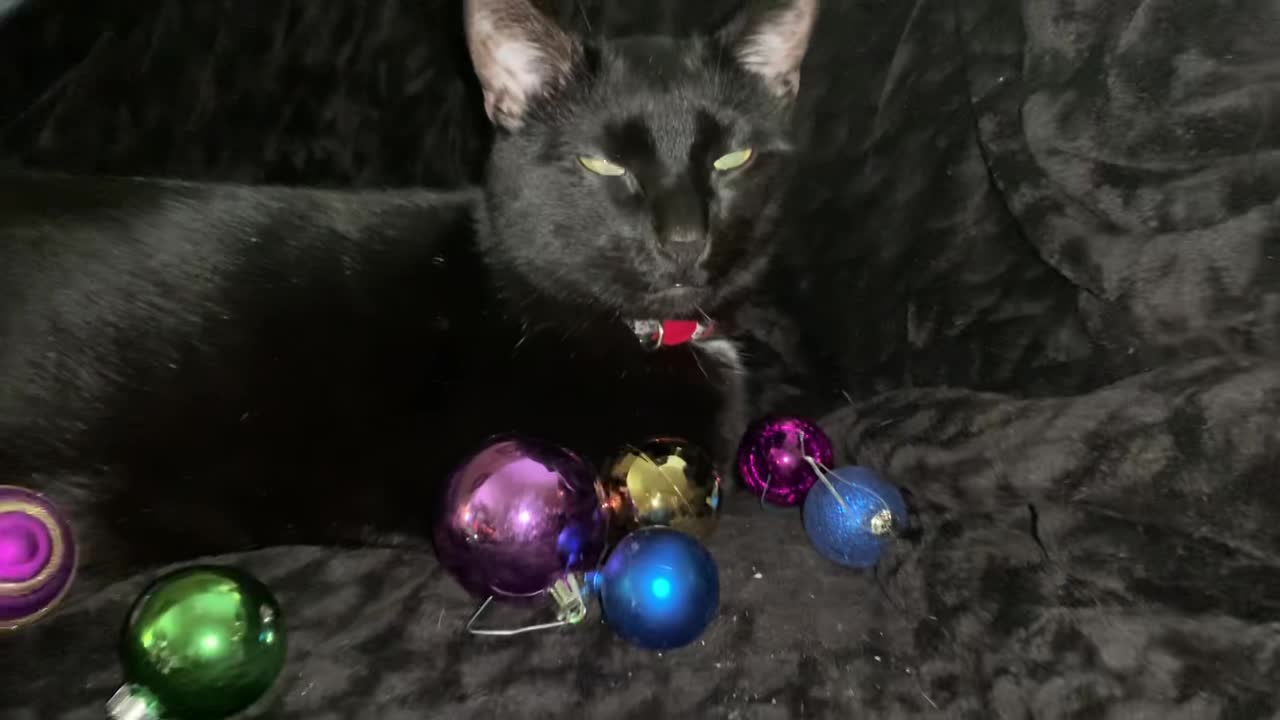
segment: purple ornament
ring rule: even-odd
[[[76,565],[76,549],[69,525],[52,504],[38,494],[18,487],[0,486],[0,630],[12,630],[35,621],[47,614],[65,594],[72,582]]]
[[[800,504],[817,479],[812,467],[806,459],[806,455],[824,467],[830,467],[833,462],[832,443],[816,424],[803,419],[791,417],[769,417],[757,421],[749,427],[740,444],[737,459],[739,473],[746,486],[755,494],[776,505],[791,506]]]
[[[538,601],[555,581],[573,573],[596,569],[602,556],[608,529],[603,494],[590,467],[576,456],[558,447],[526,438],[506,437],[496,440],[464,462],[449,478],[444,502],[433,531],[434,543],[441,564],[472,594],[507,601]]]

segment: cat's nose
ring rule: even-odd
[[[707,245],[706,218],[706,203],[688,176],[682,176],[655,194],[653,201],[654,227],[661,250],[680,268],[699,262]]]
[[[699,228],[679,228],[669,233],[665,243],[686,246],[693,243],[704,243],[705,233]]]
[[[668,261],[667,274],[670,280],[678,285],[702,286],[708,283],[709,274],[705,266],[708,244],[705,231],[691,228],[683,231],[668,233],[662,240],[662,253]]]
[[[683,227],[685,228],[677,228],[669,234],[668,242],[674,242],[683,244],[689,242],[701,242],[703,239],[703,229],[697,228]]]
[[[662,234],[660,241],[663,253],[670,259],[677,268],[684,269],[692,269],[703,262],[708,243],[705,231],[701,227],[688,227],[674,228]]]

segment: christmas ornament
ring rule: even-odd
[[[737,464],[740,476],[746,485],[754,494],[776,505],[793,506],[801,503],[818,477],[812,461],[823,467],[829,467],[833,460],[832,443],[817,425],[807,420],[791,417],[770,417],[756,421],[748,429],[739,445]]]
[[[563,449],[531,439],[511,436],[497,439],[462,463],[449,478],[444,503],[434,526],[433,540],[440,562],[468,592],[501,601],[542,601],[553,586],[568,575],[596,569],[603,552],[610,519],[602,504],[603,496],[591,469],[575,455]]]
[[[65,594],[72,584],[76,565],[77,551],[69,524],[52,504],[40,495],[25,489],[11,486],[0,486],[0,630],[13,630],[33,622],[46,615]]]
[[[636,531],[621,540],[595,578],[599,590],[604,619],[618,635],[639,647],[655,650],[674,649],[691,643],[701,635],[718,611],[720,586],[717,566],[707,549],[689,535],[665,527],[647,527]]]
[[[134,603],[122,633],[121,656],[127,684],[108,702],[108,715],[115,720],[157,720],[161,718],[187,720],[220,720],[251,707],[270,689],[285,663],[286,640],[280,607],[268,589],[249,574],[232,567],[199,566],[174,571],[153,582]]]
[[[870,469],[857,466],[848,466],[825,472],[823,480],[808,493],[803,506],[803,519],[806,532],[817,551],[829,560],[845,566],[861,568],[874,566],[891,537],[905,526],[907,515],[906,504],[899,490]]]
[[[709,456],[693,445],[675,438],[658,438],[636,447],[629,447],[620,452],[609,465],[604,480],[607,502],[616,519],[615,530],[617,535],[645,526],[668,526],[701,538],[709,536],[717,525],[720,497],[720,479]]]

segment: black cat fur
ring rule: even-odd
[[[678,41],[657,36],[593,42],[566,34],[525,0],[469,0],[465,11],[472,58],[497,135],[484,186],[471,192],[339,192],[136,180],[7,175],[0,178],[0,479],[44,491],[71,514],[84,545],[81,590],[143,566],[272,543],[423,543],[436,494],[448,469],[492,434],[520,430],[565,444],[598,464],[621,444],[657,434],[682,436],[711,449],[724,467],[745,421],[742,365],[729,339],[652,351],[644,349],[625,323],[631,319],[711,316],[732,328],[733,311],[760,278],[770,256],[777,202],[789,174],[788,114],[816,10],[816,0],[789,0],[748,10],[716,37]],[[603,155],[629,169],[623,177],[593,176],[576,158]],[[713,172],[715,157],[744,147],[755,152],[745,169]]]

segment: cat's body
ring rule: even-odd
[[[716,356],[688,345],[652,353],[615,316],[577,317],[567,325],[517,311],[497,296],[492,277],[473,252],[475,194],[353,194],[112,180],[28,179],[0,182],[0,214],[7,219],[0,292],[4,342],[0,360],[0,470],[8,482],[38,487],[79,514],[76,525],[134,540],[99,560],[121,568],[240,546],[285,542],[384,542],[421,537],[440,478],[489,434],[516,431],[542,435],[599,462],[619,443],[670,433],[721,451],[735,419],[721,416],[737,401],[736,373]]]
[[[656,435],[681,436],[711,450],[724,468],[745,421],[741,365],[730,341],[719,338],[652,351],[632,332],[630,321],[713,318],[730,327],[733,309],[759,279],[770,253],[780,187],[787,175],[786,112],[815,10],[813,0],[795,0],[774,11],[748,14],[717,42],[651,38],[587,46],[561,32],[522,0],[475,0],[467,4],[469,37],[488,112],[500,129],[485,188],[472,192],[351,193],[49,177],[0,179],[0,481],[45,491],[74,517],[91,573],[108,576],[158,562],[267,543],[421,541],[442,479],[451,467],[492,434],[513,431],[539,435],[599,462],[623,444]]]

